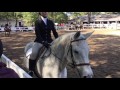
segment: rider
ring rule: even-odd
[[[7,24],[5,24],[5,28],[3,29],[7,30],[5,29],[10,29],[10,26]]]
[[[53,21],[51,21],[51,20],[47,18],[48,12],[39,12],[40,17],[38,18],[40,19],[36,20],[35,25],[35,32],[36,38],[34,42],[34,44],[32,48],[32,53],[29,60],[29,74],[32,76],[35,70],[35,66],[36,62],[35,61],[37,57],[37,53],[38,55],[40,48],[41,50],[42,45],[46,47],[47,49],[49,47],[49,43],[51,43],[53,41],[51,35],[51,31],[52,31],[55,38],[58,38],[58,33],[56,31]]]

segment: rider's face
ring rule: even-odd
[[[41,16],[46,17],[47,17],[48,13],[49,12],[41,12]]]

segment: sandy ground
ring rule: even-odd
[[[87,40],[89,44],[90,48],[90,56],[89,54],[90,61],[92,68],[92,69],[94,73],[94,78],[120,78],[120,44],[120,30],[95,30],[95,31],[91,37]],[[4,33],[2,32],[0,32],[0,40],[1,38],[4,46],[4,54],[14,62],[18,65],[24,69],[23,62],[24,52],[24,48],[26,44],[32,41],[34,41],[35,37],[35,36],[34,32],[12,32],[10,37],[5,37]],[[68,70],[68,77],[71,78],[77,78],[79,77],[76,71],[76,70],[73,69],[67,66]],[[60,30],[58,30],[59,35],[66,34],[64,33],[69,33],[68,31]],[[94,30],[85,30],[80,33],[85,33],[93,31]]]

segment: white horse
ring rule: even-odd
[[[71,66],[77,69],[80,77],[83,78],[92,78],[93,76],[93,72],[90,65],[89,58],[89,48],[88,44],[86,40],[93,32],[85,34],[81,34],[79,30],[78,32],[69,33],[61,36],[53,41],[49,49],[46,49],[45,53],[42,54],[44,55],[39,56],[37,61],[36,64],[36,68],[37,76],[44,78],[67,78],[67,72],[66,65],[71,64]],[[25,48],[25,56],[26,58],[24,63],[27,68],[29,67],[29,58],[32,51],[32,49],[31,48],[34,42],[31,42],[27,44]]]

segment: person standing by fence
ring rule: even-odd
[[[6,64],[1,61],[0,62],[0,78],[20,78],[18,74],[12,69],[11,68],[7,68]],[[3,52],[3,45],[1,39],[0,41],[0,59],[1,59]]]

